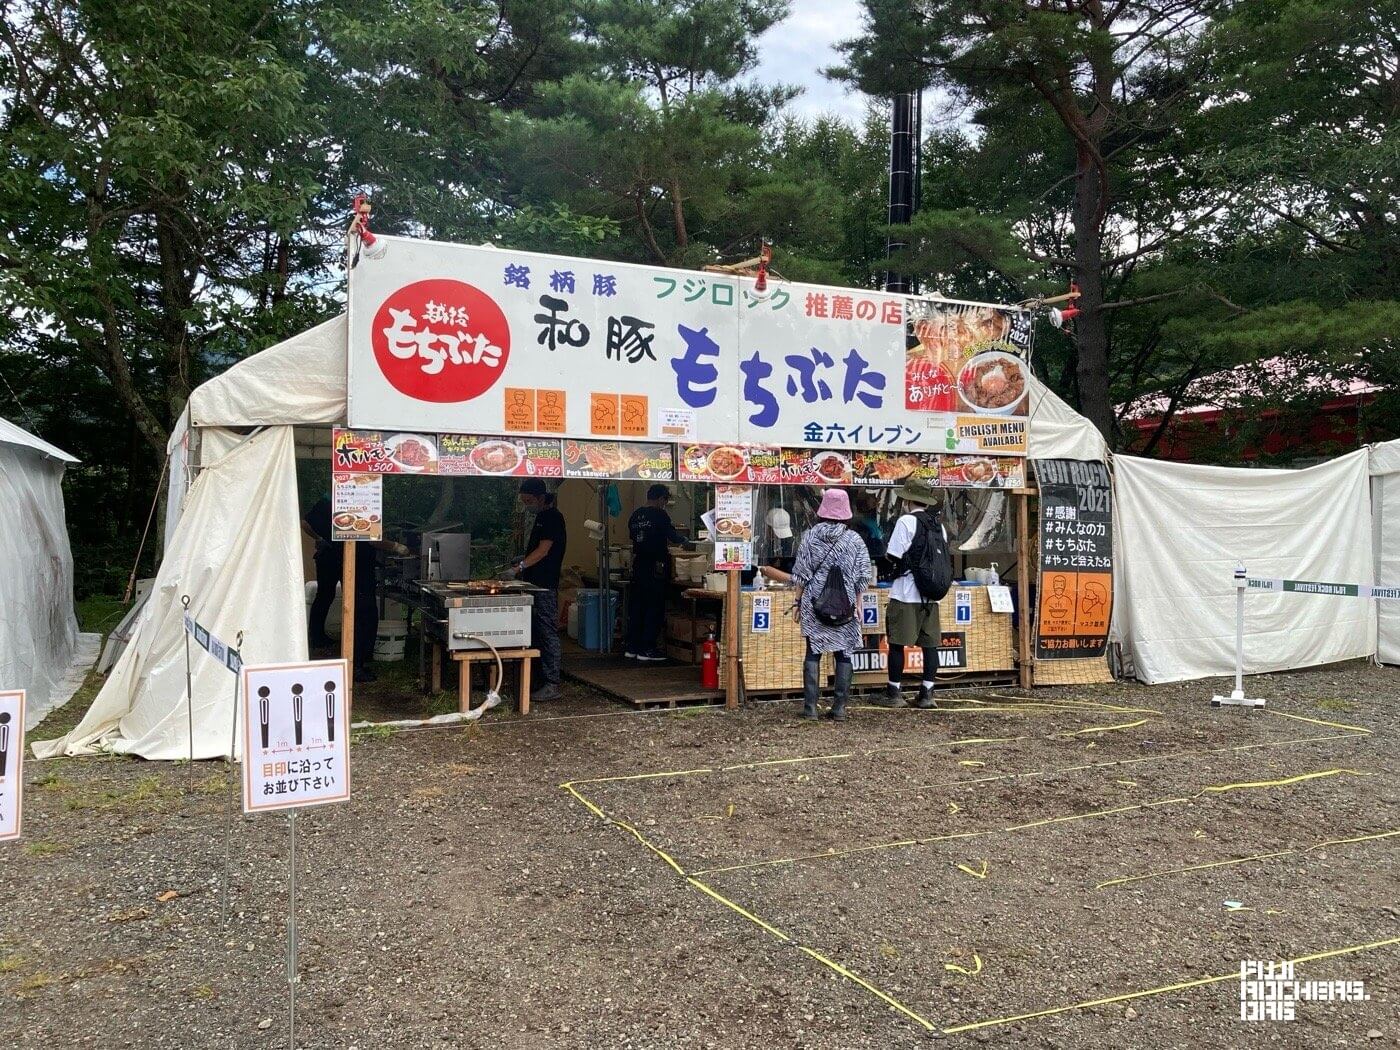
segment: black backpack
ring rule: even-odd
[[[919,511],[914,514],[917,526],[911,545],[903,560],[907,568],[913,575],[915,584],[924,602],[940,601],[949,591],[952,581],[952,561],[943,530],[936,514],[928,511]]]
[[[830,627],[844,626],[855,618],[855,605],[847,588],[843,570],[840,565],[833,564],[829,566],[825,581],[812,606],[814,615],[819,622]],[[838,538],[831,546],[827,554],[828,561],[842,539]]]

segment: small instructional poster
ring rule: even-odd
[[[345,659],[243,667],[242,709],[244,808],[245,813],[312,806],[347,801],[350,794],[349,747],[349,703],[346,695],[347,665]]]
[[[18,839],[21,833],[24,742],[25,732],[25,691],[0,691],[0,841]]]

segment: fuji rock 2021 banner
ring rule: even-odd
[[[824,448],[1025,456],[1027,389],[1020,335],[1030,315],[1008,308],[918,300],[872,291],[775,282],[761,295],[747,278],[382,236],[374,253],[363,253],[350,275],[349,425],[357,429]],[[910,301],[924,326],[910,325]]]

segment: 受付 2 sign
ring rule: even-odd
[[[22,819],[22,770],[23,766],[25,691],[0,691],[0,841],[20,838]]]
[[[349,705],[345,690],[347,666],[343,659],[280,665],[244,666],[242,691],[244,812],[285,809],[347,801],[350,793],[349,748]]]

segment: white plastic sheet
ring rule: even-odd
[[[306,660],[306,619],[303,598],[299,521],[292,427],[274,427],[252,437],[203,470],[190,488],[184,511],[131,640],[84,719],[66,738],[34,746],[39,758],[106,750],[168,760],[188,757],[182,594],[192,597],[190,610],[198,621],[230,644],[244,630],[243,657],[247,664]],[[194,757],[221,757],[229,755],[233,708],[233,675],[192,644]]]
[[[1372,446],[1370,450],[1370,469],[1372,476],[1373,539],[1375,546],[1376,582],[1383,585],[1400,586],[1400,440]],[[1400,601],[1377,601],[1377,660],[1384,664],[1400,665]]]
[[[26,689],[28,711],[45,711],[55,702],[65,702],[72,691],[69,681],[79,638],[73,602],[73,562],[68,538],[61,482],[67,463],[76,462],[73,457],[0,418],[0,689]]]
[[[1373,567],[1367,453],[1363,450],[1306,470],[1272,470],[1186,465],[1121,456],[1115,457],[1116,631],[1141,680],[1152,684],[1234,673],[1235,595],[1231,572],[1240,560],[1252,576],[1348,583],[1372,583]],[[1371,655],[1375,646],[1375,603],[1365,599],[1247,591],[1243,666],[1248,674],[1310,666]]]

